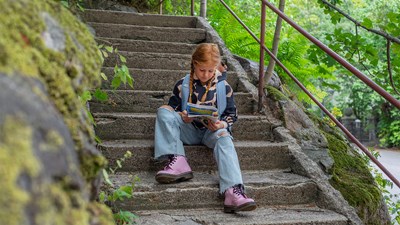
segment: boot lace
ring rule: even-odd
[[[234,186],[233,187],[233,193],[239,196],[243,196],[243,197],[247,198],[247,197],[244,192],[244,186],[242,184],[238,184]]]
[[[170,161],[169,162],[164,168],[164,169],[171,168],[173,164],[177,161],[177,157],[173,155],[170,155],[169,158]]]

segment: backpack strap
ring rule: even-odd
[[[226,91],[225,82],[221,81],[217,83],[217,100],[218,116],[221,117],[221,116],[225,110],[227,105],[226,96]],[[183,80],[181,90],[182,97],[181,99],[182,111],[186,110],[189,94],[189,88],[190,74],[187,74]]]
[[[223,80],[217,83],[217,97],[218,113],[219,119],[225,110],[227,105],[226,94],[226,88],[225,83]]]
[[[181,101],[182,111],[186,110],[187,102],[188,102],[189,92],[189,88],[190,74],[187,74],[184,79],[182,84],[181,91],[182,96]]]

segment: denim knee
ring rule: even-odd
[[[167,122],[174,121],[176,117],[175,117],[174,113],[176,112],[170,107],[168,108],[166,107],[159,107],[157,111],[157,119],[161,121]]]

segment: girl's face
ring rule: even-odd
[[[198,63],[194,65],[194,72],[198,79],[203,83],[205,83],[213,77],[215,73],[215,71],[217,67],[216,63],[211,62],[207,62],[205,63]]]

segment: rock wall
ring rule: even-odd
[[[111,212],[108,208],[95,202],[100,169],[105,166],[106,161],[94,146],[94,132],[87,115],[85,106],[78,97],[82,92],[98,85],[100,81],[99,75],[102,62],[94,39],[84,24],[79,21],[57,1],[25,0],[0,0],[0,156],[0,191],[0,224],[14,225],[27,224],[113,224]]]

